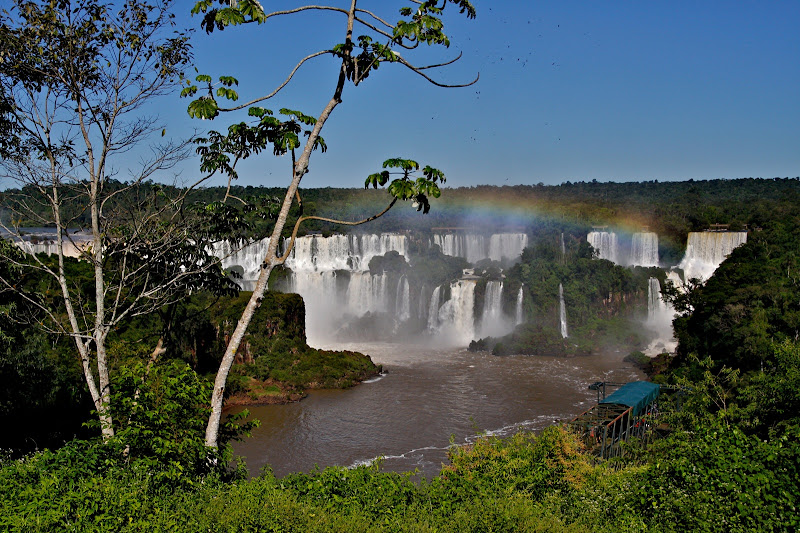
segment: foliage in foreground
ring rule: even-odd
[[[43,452],[19,461],[7,461],[0,469],[0,528],[12,531],[74,530],[79,531],[510,531],[793,531],[798,525],[798,489],[796,485],[800,432],[795,428],[772,442],[762,441],[711,421],[694,432],[678,432],[662,442],[647,463],[597,464],[581,450],[575,438],[561,427],[550,427],[538,435],[520,433],[506,440],[485,436],[470,446],[452,449],[451,462],[435,479],[414,481],[411,474],[383,473],[377,466],[334,468],[277,479],[268,470],[256,479],[226,479],[216,471],[192,483],[158,482],[151,464],[110,460],[105,447],[73,444],[57,452]]]

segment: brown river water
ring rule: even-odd
[[[432,348],[421,345],[375,344],[332,344],[323,348],[356,350],[368,354],[387,371],[384,375],[348,390],[313,391],[303,401],[292,404],[248,407],[251,415],[262,422],[250,438],[234,445],[235,453],[245,458],[251,474],[255,475],[268,464],[277,476],[335,465],[346,466],[366,464],[381,456],[384,470],[403,472],[417,469],[426,477],[435,476],[446,461],[451,440],[456,445],[472,442],[477,434],[509,435],[520,429],[539,430],[555,422],[570,420],[596,403],[596,393],[587,389],[589,384],[600,380],[624,382],[645,379],[640,371],[622,360],[625,354],[617,353],[568,359],[537,356],[515,356],[497,357],[487,353],[471,353],[462,348]]]

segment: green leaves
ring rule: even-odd
[[[390,173],[387,171],[382,171],[384,172],[374,173],[369,175],[366,180],[365,184],[365,188],[367,188],[371,185],[377,189],[379,185],[384,186],[388,181],[390,177]]]
[[[199,146],[196,151],[201,157],[201,171],[212,173],[220,172],[235,180],[238,176],[235,169],[237,162],[259,153],[272,145],[274,155],[282,155],[301,147],[300,133],[308,137],[311,130],[304,130],[301,125],[316,125],[316,118],[295,110],[281,109],[280,114],[291,118],[288,120],[281,120],[273,116],[273,111],[262,107],[250,107],[247,114],[258,119],[255,123],[240,122],[230,126],[226,134],[211,130],[206,138],[200,138],[195,141]],[[190,105],[189,112],[200,118],[213,118],[213,111],[218,113],[215,100],[202,97]],[[320,148],[323,152],[328,148],[323,138],[318,136],[314,141],[312,149]]]
[[[211,33],[216,29],[222,31],[228,26],[235,26],[255,22],[260,24],[266,21],[267,17],[260,3],[256,0],[242,0],[232,3],[228,0],[220,0],[219,4],[226,7],[214,8],[214,0],[199,0],[191,10],[192,15],[204,14],[201,26],[207,33]]]
[[[405,40],[413,42],[420,42],[430,45],[439,44],[449,47],[450,42],[443,30],[443,23],[440,17],[448,3],[456,4],[462,14],[466,13],[467,17],[471,19],[476,17],[476,10],[468,0],[446,0],[439,6],[439,1],[423,1],[416,10],[406,7],[400,9],[401,16],[411,18],[407,21],[402,20],[398,22],[393,30],[394,42],[399,44]]]
[[[217,102],[212,97],[203,96],[189,104],[188,109],[188,114],[193,118],[208,119],[212,119],[219,115]]]
[[[295,119],[304,124],[313,126],[317,121],[315,117],[310,116],[306,115],[301,112],[284,108],[283,108],[278,112],[283,115],[296,117]]]
[[[223,97],[230,100],[234,101],[238,100],[238,94],[233,90],[225,87],[221,87],[217,89],[216,93],[218,97]]]
[[[383,168],[400,168],[406,171],[419,170],[419,164],[415,161],[408,159],[396,158],[392,158],[387,160],[382,164]]]
[[[394,179],[389,185],[387,190],[394,198],[402,200],[412,200],[412,206],[426,215],[430,209],[429,197],[438,198],[442,194],[437,183],[445,183],[444,173],[439,170],[429,166],[424,167],[422,176],[415,176],[420,167],[419,163],[413,160],[400,158],[391,158],[383,162],[384,169],[399,169],[401,177]],[[372,187],[376,189],[390,182],[392,171],[385,170],[381,172],[370,174],[365,181],[365,188]]]
[[[224,85],[228,87],[235,85],[238,85],[238,80],[235,78],[231,76],[220,76],[219,81]]]
[[[194,80],[206,85],[207,94],[190,103],[187,110],[191,118],[212,119],[219,115],[220,108],[214,96],[212,77],[205,74],[198,74]],[[231,76],[219,76],[219,83],[222,85],[216,89],[216,96],[229,100],[234,101],[238,100],[238,93],[230,87],[238,84],[238,80]],[[180,97],[193,97],[198,91],[198,86],[190,84],[181,91]]]

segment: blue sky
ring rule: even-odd
[[[618,181],[800,176],[800,1],[729,1],[681,2],[475,1],[478,19],[468,21],[453,9],[445,20],[453,41],[450,50],[421,51],[418,62],[445,60],[463,51],[461,62],[441,70],[436,79],[451,83],[463,82],[480,73],[480,81],[470,88],[438,89],[402,67],[384,65],[359,87],[349,86],[323,133],[330,147],[327,154],[314,154],[304,187],[356,187],[388,157],[408,157],[443,169],[450,185],[556,183],[585,180]],[[196,64],[200,72],[240,78],[239,93],[243,101],[273,90],[300,57],[343,40],[343,18],[334,12],[273,19],[264,25],[229,29],[209,36],[198,29],[194,39]],[[337,67],[331,58],[319,58],[306,66],[280,97],[261,105],[274,109],[288,107],[317,115],[332,94]],[[191,121],[185,113],[187,101],[168,97],[157,106],[172,135],[183,135],[192,130],[221,129],[245,115],[223,115],[212,122]],[[243,166],[239,185],[284,186],[290,173],[290,161],[267,154]],[[396,21],[399,3],[382,0],[358,4]],[[200,19],[181,14],[178,21],[198,27]],[[184,165],[184,178],[196,173],[196,160]],[[415,60],[415,53],[403,52],[404,58]]]

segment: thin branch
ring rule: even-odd
[[[347,221],[311,215],[298,218],[293,229],[291,238],[284,255],[277,259],[276,264],[283,264],[290,254],[294,245],[300,225],[307,220],[316,220],[349,226],[355,226],[367,223],[381,217],[394,206],[398,199],[397,197],[394,197],[387,207],[381,212],[364,219],[357,221]]]
[[[219,111],[223,111],[225,112],[239,110],[245,108],[262,101],[272,98],[282,90],[291,80],[300,67],[307,61],[315,57],[333,52],[330,50],[324,50],[312,54],[302,59],[294,68],[283,83],[272,92],[266,96],[260,97],[241,105],[229,108],[219,108]]]
[[[431,67],[428,66],[424,67],[416,67],[401,57],[399,57],[399,62],[411,70],[424,78],[429,82],[436,86],[446,88],[454,88],[467,87],[473,85],[479,81],[480,74],[478,73],[475,79],[469,83],[459,84],[444,84],[436,81],[420,70]]]
[[[296,8],[290,10],[278,11],[273,12],[265,15],[264,20],[266,20],[274,16],[284,15],[289,14],[300,12],[307,10],[324,10],[340,12],[346,15],[349,15],[349,11],[345,9],[331,6],[309,5]]]
[[[460,51],[457,57],[449,61],[443,63],[424,66],[422,67],[414,67],[418,70],[422,70],[446,66],[454,63],[460,59],[463,55],[463,51]]]
[[[372,12],[368,10],[362,9],[358,8],[360,9],[356,9],[356,12],[364,13],[369,15],[376,20],[388,28],[393,28],[394,26]],[[365,25],[369,25],[366,22],[355,16],[355,20]],[[368,26],[371,27],[373,26]]]

